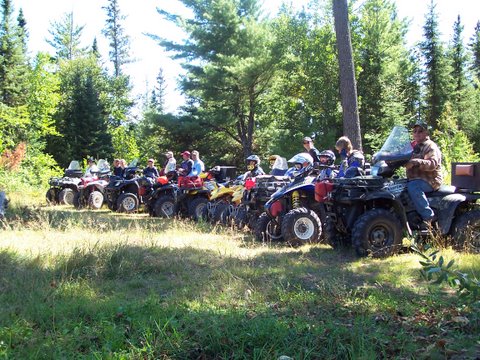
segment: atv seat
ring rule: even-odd
[[[432,192],[427,193],[429,197],[436,196],[442,197],[447,195],[452,194],[456,192],[456,188],[455,186],[447,185],[441,185],[439,189]]]

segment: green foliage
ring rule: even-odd
[[[109,131],[112,136],[113,156],[114,158],[127,159],[131,160],[137,158],[139,158],[140,154],[133,131],[125,126],[114,127],[116,128],[110,127]]]
[[[439,285],[445,283],[455,289],[461,298],[474,302],[475,301],[480,300],[480,281],[473,279],[467,274],[461,272],[454,267],[455,262],[452,258],[447,264],[447,260],[442,256],[438,256],[439,251],[427,246],[423,250],[413,245],[412,249],[423,258],[420,262],[422,266],[421,274],[425,279],[433,284]]]
[[[480,156],[474,152],[472,144],[463,131],[458,129],[457,122],[452,113],[450,105],[447,103],[444,112],[438,121],[438,128],[434,131],[433,136],[434,141],[437,143],[442,153],[442,162],[445,168],[447,175],[444,180],[444,183],[450,184],[450,172],[452,162],[467,162],[478,161],[480,160]]]
[[[86,54],[86,49],[80,46],[82,33],[85,25],[79,26],[74,23],[74,16],[73,12],[64,14],[63,18],[59,21],[52,22],[48,33],[51,35],[51,39],[47,39],[47,43],[55,49],[57,61],[62,60],[71,60],[82,57]]]

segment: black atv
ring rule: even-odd
[[[53,177],[49,179],[49,183],[50,187],[46,194],[47,203],[54,205],[58,204],[65,205],[72,205],[75,195],[79,189],[80,179],[83,174],[79,162],[75,160],[70,162],[69,167],[65,171],[63,177]]]
[[[257,222],[260,216],[264,211],[264,206],[273,194],[277,191],[290,183],[291,179],[287,176],[260,175],[254,178],[249,178],[245,179],[243,195],[241,204],[231,209],[231,216],[238,228],[243,229],[246,225],[251,230],[255,231]]]
[[[324,204],[326,212],[325,236],[333,248],[351,243],[359,256],[371,255],[377,257],[392,255],[401,249],[404,235],[416,235],[421,239],[426,239],[432,232],[422,228],[423,223],[421,217],[415,210],[406,188],[408,179],[395,175],[395,171],[406,164],[410,159],[413,151],[408,130],[403,127],[395,127],[382,148],[374,157],[370,176],[361,176],[349,179],[336,179],[317,182],[315,192],[316,200]],[[474,175],[475,171],[480,173],[480,164],[452,164],[452,186],[442,186],[439,190],[426,194],[436,219],[433,223],[433,231],[443,236],[452,236],[454,248],[461,249],[468,245],[476,250],[480,250],[480,207],[477,203],[480,187]],[[466,177],[463,173],[472,174]]]
[[[123,176],[110,176],[109,184],[105,188],[105,195],[109,209],[113,211],[128,213],[137,212],[141,204],[144,204],[148,195],[151,191],[155,182],[155,179],[143,176],[142,177],[136,176],[138,169],[137,165],[138,161],[134,159],[124,170]]]

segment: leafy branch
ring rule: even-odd
[[[469,300],[474,301],[480,299],[480,283],[478,280],[470,278],[468,274],[460,272],[459,270],[454,268],[455,260],[451,260],[447,263],[443,256],[437,256],[439,251],[434,249],[427,245],[423,251],[416,246],[412,246],[412,250],[416,252],[423,260],[419,261],[423,268],[420,270],[422,277],[432,284],[438,284],[446,283],[451,287],[456,289],[460,297]],[[429,254],[429,250],[432,250]]]

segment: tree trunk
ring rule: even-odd
[[[353,60],[351,40],[348,16],[348,7],[347,0],[333,0],[333,9],[336,37],[338,55],[340,79],[340,89],[341,101],[343,112],[343,125],[344,135],[350,138],[355,149],[362,150],[362,145],[360,123],[358,112],[357,94]]]

